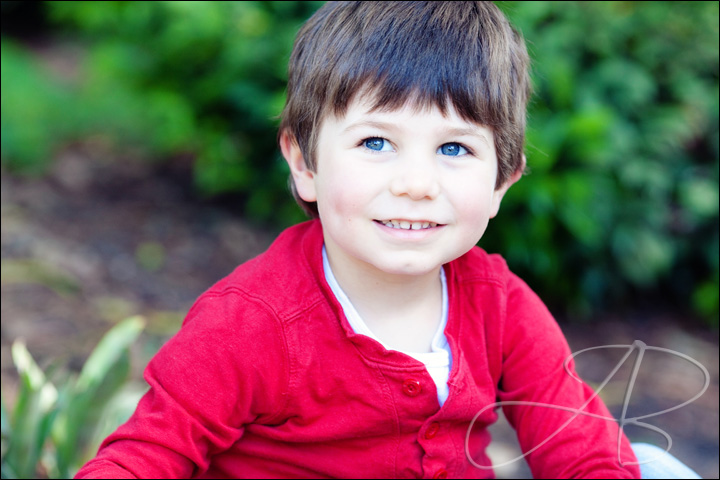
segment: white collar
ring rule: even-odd
[[[442,300],[441,321],[431,343],[432,352],[402,352],[427,365],[440,366],[445,366],[449,364],[449,347],[444,332],[448,318],[448,300],[446,276],[442,267],[440,273],[442,288]],[[333,273],[327,257],[325,246],[323,244],[322,253],[325,278],[338,301],[341,305],[348,321],[355,333],[366,335],[378,342],[385,348],[389,350],[396,350],[386,345],[376,337],[365,323],[347,296],[338,283]]]

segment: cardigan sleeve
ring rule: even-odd
[[[522,449],[535,478],[640,478],[638,465],[620,465],[618,454],[624,463],[637,461],[624,434],[618,436],[619,427],[600,398],[586,383],[578,381],[572,361],[566,371],[562,364],[572,354],[559,327],[543,303],[522,280],[511,274],[508,284],[506,313],[503,337],[503,363],[499,397],[500,402],[522,402],[516,405],[504,404],[503,410],[510,423],[515,429]],[[575,411],[569,411],[535,404],[542,404],[569,408]],[[600,415],[605,419],[593,417],[587,414]]]
[[[77,478],[189,478],[206,472],[212,456],[228,449],[243,436],[244,424],[272,422],[283,408],[287,390],[288,366],[284,337],[278,321],[264,304],[242,292],[233,289],[203,295],[190,311],[181,329],[152,359],[144,374],[150,387],[130,419],[103,442],[96,457],[85,465],[77,474]]]

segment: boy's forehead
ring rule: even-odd
[[[438,118],[442,118],[445,127],[449,130],[453,130],[458,134],[474,135],[479,134],[484,137],[488,137],[492,140],[493,133],[491,127],[462,118],[449,98],[446,103],[444,113],[439,105],[423,103],[412,97],[408,98],[405,102],[396,107],[378,105],[377,95],[367,93],[357,95],[350,101],[344,113],[338,116],[330,112],[329,117],[342,124],[348,129],[363,125],[374,126],[390,126],[396,122],[417,116],[434,115]]]

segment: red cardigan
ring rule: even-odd
[[[160,350],[147,367],[145,377],[150,386],[130,420],[104,441],[97,456],[78,472],[78,478],[246,477],[352,477],[356,478],[399,477],[493,477],[492,471],[475,468],[468,460],[465,447],[466,434],[471,421],[480,410],[496,401],[530,401],[579,408],[594,392],[564,372],[562,362],[571,353],[558,326],[537,296],[517,277],[510,272],[502,258],[476,248],[446,266],[450,317],[445,331],[452,353],[448,400],[440,409],[433,381],[422,364],[403,353],[385,350],[380,344],[352,330],[324,278],[321,253],[322,231],[319,221],[311,221],[286,229],[265,253],[244,264],[203,294],[191,309],[180,331]],[[617,423],[581,415],[527,458],[535,478],[640,478],[637,466],[621,468],[617,460]],[[539,407],[503,406],[525,452],[540,444],[573,415],[566,411]],[[486,427],[497,419],[496,410],[488,407],[477,419],[469,437],[469,451],[475,463],[490,465],[484,451],[491,438]],[[610,416],[598,398],[586,408],[587,412]],[[622,459],[636,461],[626,438],[622,437]]]

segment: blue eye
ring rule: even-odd
[[[467,149],[461,145],[457,143],[445,143],[438,149],[438,153],[449,156],[458,156],[463,155],[468,153]]]
[[[378,151],[390,151],[391,147],[389,142],[382,138],[377,137],[374,137],[363,140],[363,145],[367,148],[371,150]]]

